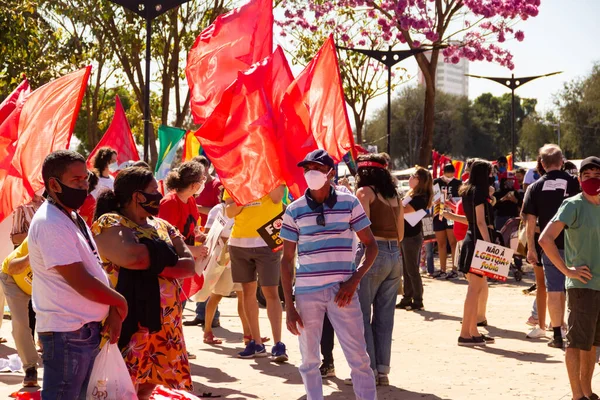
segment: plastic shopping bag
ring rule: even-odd
[[[93,366],[87,391],[86,399],[91,400],[138,400],[137,394],[122,356],[116,343],[114,344],[106,343],[96,358]]]

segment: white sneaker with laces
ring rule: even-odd
[[[528,333],[526,337],[529,338],[541,338],[546,337],[546,331],[536,326],[533,330]]]

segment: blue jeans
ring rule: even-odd
[[[362,311],[367,349],[370,359],[371,368],[376,372],[389,375],[390,370],[392,335],[395,311],[395,304],[402,274],[402,266],[400,250],[397,242],[377,241],[379,252],[371,268],[361,280],[358,292]],[[356,259],[358,264],[364,253],[364,246],[359,245]]]
[[[426,254],[426,258],[427,272],[432,275],[435,271],[434,262],[434,243],[435,242],[432,241],[425,243]]]
[[[100,322],[91,322],[82,326],[79,330],[71,332],[38,332],[39,338],[43,346],[43,352],[42,356],[44,369],[42,395],[42,400],[85,400],[88,385],[95,358],[99,354],[100,334]]]
[[[323,400],[322,379],[319,369],[320,361],[320,343],[325,312],[326,313],[337,335],[340,344],[351,370],[351,377],[356,398],[360,400],[375,400],[377,396],[374,376],[371,368],[364,337],[364,330],[358,294],[355,293],[350,304],[346,307],[340,308],[334,301],[336,295],[339,290],[339,283],[325,289],[310,293],[296,294],[295,300],[297,310],[303,322],[304,327],[300,329],[299,342],[302,361],[299,370],[303,380],[307,394],[307,400]]]
[[[206,304],[208,300],[203,302],[197,302],[196,305],[196,318],[201,320],[205,320],[205,316]],[[214,321],[219,321],[220,317],[220,313],[217,305],[216,313],[215,311]]]

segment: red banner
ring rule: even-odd
[[[124,110],[122,104],[118,95],[115,98],[115,109],[113,119],[104,135],[90,154],[87,160],[88,169],[92,169],[93,165],[93,159],[101,147],[110,147],[117,152],[117,161],[119,165],[127,161],[139,161],[140,159],[131,130]]]
[[[15,108],[0,127],[0,137],[17,137],[16,142],[8,147],[6,157],[0,161],[0,222],[6,218],[15,208],[30,201],[36,191],[43,187],[41,172],[42,165],[46,156],[53,151],[68,147],[81,102],[91,70],[91,65],[68,75],[50,82],[36,90],[26,97],[21,107]]]
[[[272,29],[273,23],[272,0],[252,0],[246,4],[218,17],[212,24],[201,32],[189,53],[186,74],[191,93],[190,108],[196,124],[204,123],[219,103],[225,91],[237,77],[238,72],[244,72],[252,65],[264,59],[272,54]]]
[[[276,122],[279,116],[278,110],[284,93],[293,78],[282,49],[279,46],[271,56],[244,73],[239,73],[235,82],[223,93],[222,100],[209,118],[196,133],[207,156],[213,163],[221,181],[238,205],[247,204],[263,197],[283,182],[283,176],[275,142]]]

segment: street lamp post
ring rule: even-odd
[[[415,49],[394,51],[389,47],[387,51],[351,48],[336,46],[339,49],[349,51],[354,51],[363,54],[380,62],[386,66],[388,74],[387,89],[387,153],[391,155],[391,70],[393,66],[402,61],[419,53],[432,50],[430,48],[424,49]]]
[[[515,90],[525,84],[535,79],[555,75],[563,72],[559,71],[543,75],[536,76],[515,78],[513,73],[509,78],[501,77],[490,77],[465,74],[466,76],[483,79],[487,79],[498,83],[511,89],[511,148],[514,159],[516,160],[516,142],[515,119]]]
[[[150,110],[150,75],[151,53],[152,20],[173,8],[190,0],[110,0],[112,2],[132,11],[146,20],[146,41],[145,64],[144,110],[143,120],[144,118],[144,152],[143,157],[144,161],[149,162],[148,158],[149,135],[151,119]]]

